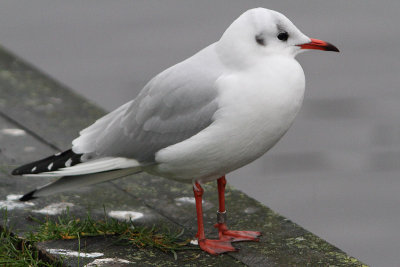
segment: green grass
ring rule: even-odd
[[[12,235],[7,231],[3,230],[0,234],[0,266],[55,266],[42,261],[39,257],[38,252],[34,249],[32,244],[25,242],[18,238]]]
[[[34,267],[39,266],[55,266],[40,259],[38,251],[34,249],[32,242],[27,242],[15,236],[4,226],[7,219],[6,215],[4,220],[3,227],[0,226],[0,266],[30,266]],[[4,211],[5,216],[7,211]]]
[[[42,261],[34,247],[35,243],[49,240],[70,239],[77,239],[80,243],[80,238],[85,237],[107,235],[117,236],[120,242],[129,245],[141,248],[146,247],[153,247],[172,254],[177,257],[176,250],[193,249],[193,247],[185,246],[191,241],[182,239],[183,229],[181,232],[173,233],[165,229],[162,230],[140,226],[135,226],[132,221],[124,222],[105,216],[103,220],[95,220],[88,214],[86,218],[81,219],[71,216],[68,211],[55,219],[47,217],[44,221],[32,218],[38,225],[27,234],[23,240],[14,236],[7,230],[5,222],[1,232],[0,245],[0,266],[52,266]]]
[[[48,218],[44,221],[40,221],[34,218],[32,219],[39,223],[39,227],[27,235],[27,239],[34,242],[38,242],[50,240],[65,239],[76,239],[79,237],[106,235],[117,235],[121,241],[125,241],[137,247],[154,247],[166,252],[172,252],[184,249],[190,240],[183,240],[179,238],[183,235],[183,230],[178,233],[172,233],[164,230],[162,231],[151,228],[140,226],[135,226],[132,221],[121,221],[105,216],[103,220],[93,220],[89,213],[86,218],[82,220],[73,216],[66,212],[56,220],[52,220]]]

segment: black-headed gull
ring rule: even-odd
[[[226,181],[224,175],[253,161],[268,151],[288,130],[302,104],[305,85],[304,72],[294,56],[307,49],[314,49],[339,52],[335,46],[321,40],[311,39],[298,30],[290,20],[280,13],[262,8],[256,8],[245,12],[229,26],[220,39],[189,58],[171,67],[154,77],[142,90],[137,98],[123,105],[80,132],[80,136],[73,141],[71,149],[36,162],[25,165],[14,170],[13,175],[62,177],[57,181],[36,189],[22,197],[21,202],[74,188],[114,179],[139,172],[144,172],[184,182],[192,182],[196,202],[198,226],[197,238],[202,249],[212,254],[217,254],[235,250],[231,242],[247,240],[258,241],[259,231],[229,231],[226,224],[224,193]],[[203,226],[202,203],[203,190],[201,184],[213,180],[218,180],[219,202],[218,220],[219,240],[206,239]]]

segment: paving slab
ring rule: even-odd
[[[74,266],[81,265],[92,263],[96,260],[117,258],[130,262],[125,264],[159,265],[172,266],[176,265],[229,266],[243,265],[254,266],[317,266],[362,266],[363,264],[347,254],[232,187],[228,187],[226,195],[229,223],[232,229],[260,230],[264,233],[259,243],[241,242],[234,245],[241,249],[238,253],[230,253],[218,256],[211,256],[199,250],[179,251],[177,261],[169,254],[151,248],[139,249],[129,246],[116,245],[111,237],[81,238],[80,246],[77,240],[62,240],[39,243],[36,247],[50,259],[59,259],[63,256],[50,248],[74,252],[79,251],[105,254],[95,258],[63,255],[64,266]],[[77,136],[78,132],[104,114],[104,111],[2,48],[0,48],[0,127],[3,131],[0,137],[0,201],[6,201],[7,197],[24,193],[39,185],[47,183],[47,178],[37,178],[11,177],[8,172],[17,165],[69,148],[71,140]],[[22,235],[32,227],[30,216],[49,216],[38,212],[49,205],[56,203],[71,203],[70,212],[77,216],[84,216],[89,209],[96,216],[102,216],[104,206],[108,210],[128,210],[140,212],[145,215],[135,223],[150,226],[158,226],[166,225],[171,229],[185,229],[185,237],[193,237],[196,232],[196,220],[191,185],[183,184],[145,174],[140,174],[102,184],[36,200],[23,207],[11,209],[8,213],[8,225],[16,233]],[[207,233],[211,236],[217,236],[214,227],[217,198],[215,182],[205,185],[205,218]]]
[[[38,244],[39,249],[45,253],[50,258],[69,266],[78,266],[78,259],[81,266],[92,263],[101,259],[113,259],[117,263],[119,258],[127,262],[122,262],[123,266],[233,266],[246,266],[238,260],[229,259],[225,256],[218,256],[204,255],[197,250],[191,250],[177,251],[177,259],[175,260],[172,254],[163,252],[160,250],[152,248],[139,248],[131,246],[128,244],[121,244],[116,237],[91,237],[87,238],[82,238],[79,245],[76,240],[43,242]],[[105,266],[110,266],[111,260]],[[77,255],[79,251],[79,260]]]

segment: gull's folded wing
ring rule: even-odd
[[[214,50],[215,46],[211,45],[190,58],[166,70],[151,80],[140,93],[136,99],[122,106],[113,112],[100,119],[95,123],[81,132],[79,137],[73,141],[73,152],[80,154],[88,154],[96,158],[101,157],[123,157],[133,159],[145,163],[150,163],[154,161],[155,153],[161,149],[180,142],[198,133],[212,123],[214,114],[218,108],[216,81],[223,72],[223,68]]]

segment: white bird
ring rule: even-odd
[[[123,105],[80,132],[80,136],[72,141],[72,149],[26,165],[13,170],[13,175],[62,177],[56,181],[36,189],[22,197],[23,201],[109,180],[140,172],[144,172],[184,182],[192,182],[196,202],[198,226],[197,238],[202,249],[212,254],[217,254],[235,250],[231,242],[247,240],[257,240],[261,232],[228,230],[226,223],[224,193],[226,180],[225,175],[259,158],[281,139],[291,125],[302,104],[305,85],[304,73],[295,56],[306,49],[314,49],[339,52],[335,46],[323,41],[307,37],[285,16],[275,11],[262,8],[255,8],[245,12],[230,25],[219,40],[187,59],[167,69],[156,76],[146,85],[135,99]],[[219,201],[218,221],[219,239],[215,240],[205,239],[202,209],[202,183],[218,179]]]

